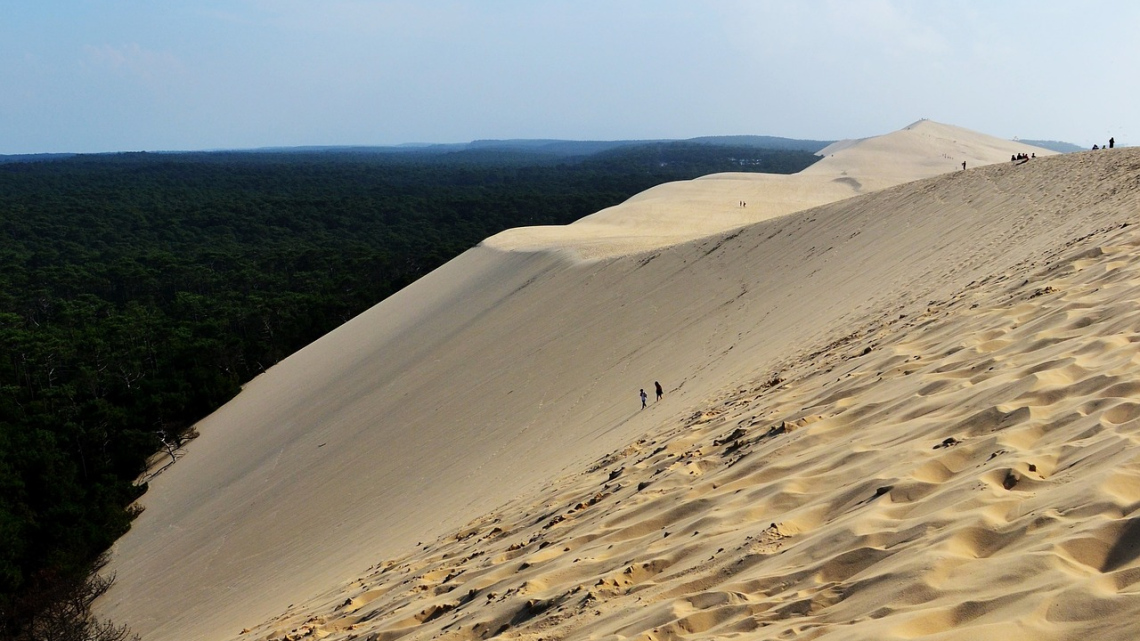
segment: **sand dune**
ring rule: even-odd
[[[1047,156],[1054,152],[927,120],[921,120],[897,132],[868,139],[840,141],[818,152],[824,158],[796,175],[745,173],[716,174],[689,181],[667,183],[643,192],[621,204],[586,217],[570,225],[520,228],[503,232],[485,241],[484,245],[507,250],[546,251],[557,248],[583,258],[601,258],[656,249],[893,186],[962,169],[963,161],[970,167],[1009,162],[1012,155],[1020,153]]]
[[[872,212],[918,208],[922,219],[940,214],[963,216],[947,243],[960,258],[912,275],[915,298],[886,302],[825,344],[791,354],[763,377],[743,379],[687,411],[673,412],[631,443],[414,551],[382,559],[357,578],[239,637],[276,640],[305,634],[333,639],[638,638],[981,639],[1133,639],[1140,631],[1140,520],[1140,467],[1136,466],[1140,391],[1140,275],[1137,189],[1119,189],[1140,180],[1140,152],[1045,160],[1031,168],[998,167],[867,197],[860,208],[834,206],[811,213],[818,221],[875,220]],[[762,248],[776,221],[743,231],[731,244]],[[1000,249],[999,231],[1020,237],[1016,258],[977,242],[988,235]],[[990,268],[964,275],[983,254]],[[1067,182],[1048,189],[1048,176],[1067,175]],[[946,289],[918,286],[932,276]],[[914,216],[894,214],[895,224]]]
[[[273,368],[207,421],[186,456],[154,480],[143,515],[114,551],[119,581],[100,609],[155,639],[374,638],[703,637],[750,634],[774,638],[974,638],[991,632],[1014,638],[1132,638],[1137,540],[1130,507],[1140,499],[1140,474],[1130,472],[1134,408],[1136,315],[1128,295],[1140,282],[1132,227],[1140,204],[1140,153],[1117,150],[987,166],[894,187],[740,228],[637,253],[585,261],[572,233],[547,251],[504,251],[493,243],[475,249]],[[658,379],[666,386],[665,399],[641,411],[635,393]]]

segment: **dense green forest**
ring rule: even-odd
[[[104,550],[130,527],[131,503],[146,489],[135,482],[163,441],[178,443],[193,423],[237,394],[241,383],[492,234],[510,227],[569,223],[659,183],[723,171],[797,172],[816,160],[809,152],[677,143],[625,146],[574,159],[488,147],[445,153],[294,152],[96,155],[0,164],[0,482],[0,638],[31,638],[27,622],[44,608],[54,587],[86,575]]]

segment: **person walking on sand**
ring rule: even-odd
[[[647,406],[647,395],[643,387],[640,391],[641,406],[644,410]]]
[[[655,384],[656,396],[656,400],[659,401],[663,398],[663,388],[659,382],[655,381],[654,386]]]
[[[1109,149],[1114,148],[1114,142],[1115,144],[1114,137],[1110,137],[1109,142]]]
[[[965,162],[967,161],[963,161],[962,164],[962,170],[966,170],[967,163]]]

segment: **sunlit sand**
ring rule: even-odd
[[[182,639],[537,639],[802,638],[825,639],[1133,639],[1139,631],[1140,468],[1131,447],[1140,437],[1140,263],[1133,257],[1140,244],[1140,154],[1126,148],[1061,156],[925,120],[888,136],[834,145],[818,164],[796,176],[721,175],[659,187],[567,227],[513,230],[494,237],[274,367],[203,423],[184,457],[153,479],[142,516],[113,550],[118,583],[98,609],[154,641]],[[1017,165],[1008,156],[1025,151],[1039,158]],[[661,402],[651,399],[655,379],[665,386]],[[652,392],[648,409],[640,410],[640,388]]]

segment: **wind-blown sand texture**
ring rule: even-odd
[[[1140,409],[1128,397],[1139,388],[1132,341],[1139,320],[1129,296],[1140,280],[1130,256],[1140,194],[1140,154],[1121,149],[994,165],[951,173],[651,251],[582,262],[564,247],[530,253],[479,247],[281,363],[204,423],[185,457],[154,479],[137,525],[114,549],[119,582],[99,609],[153,640],[164,639],[367,638],[690,638],[743,635],[758,638],[976,638],[993,632],[1012,638],[1133,638],[1132,589],[1140,547],[1131,507],[1140,500],[1140,478],[1128,446]],[[663,382],[666,398],[640,411],[636,392]]]

